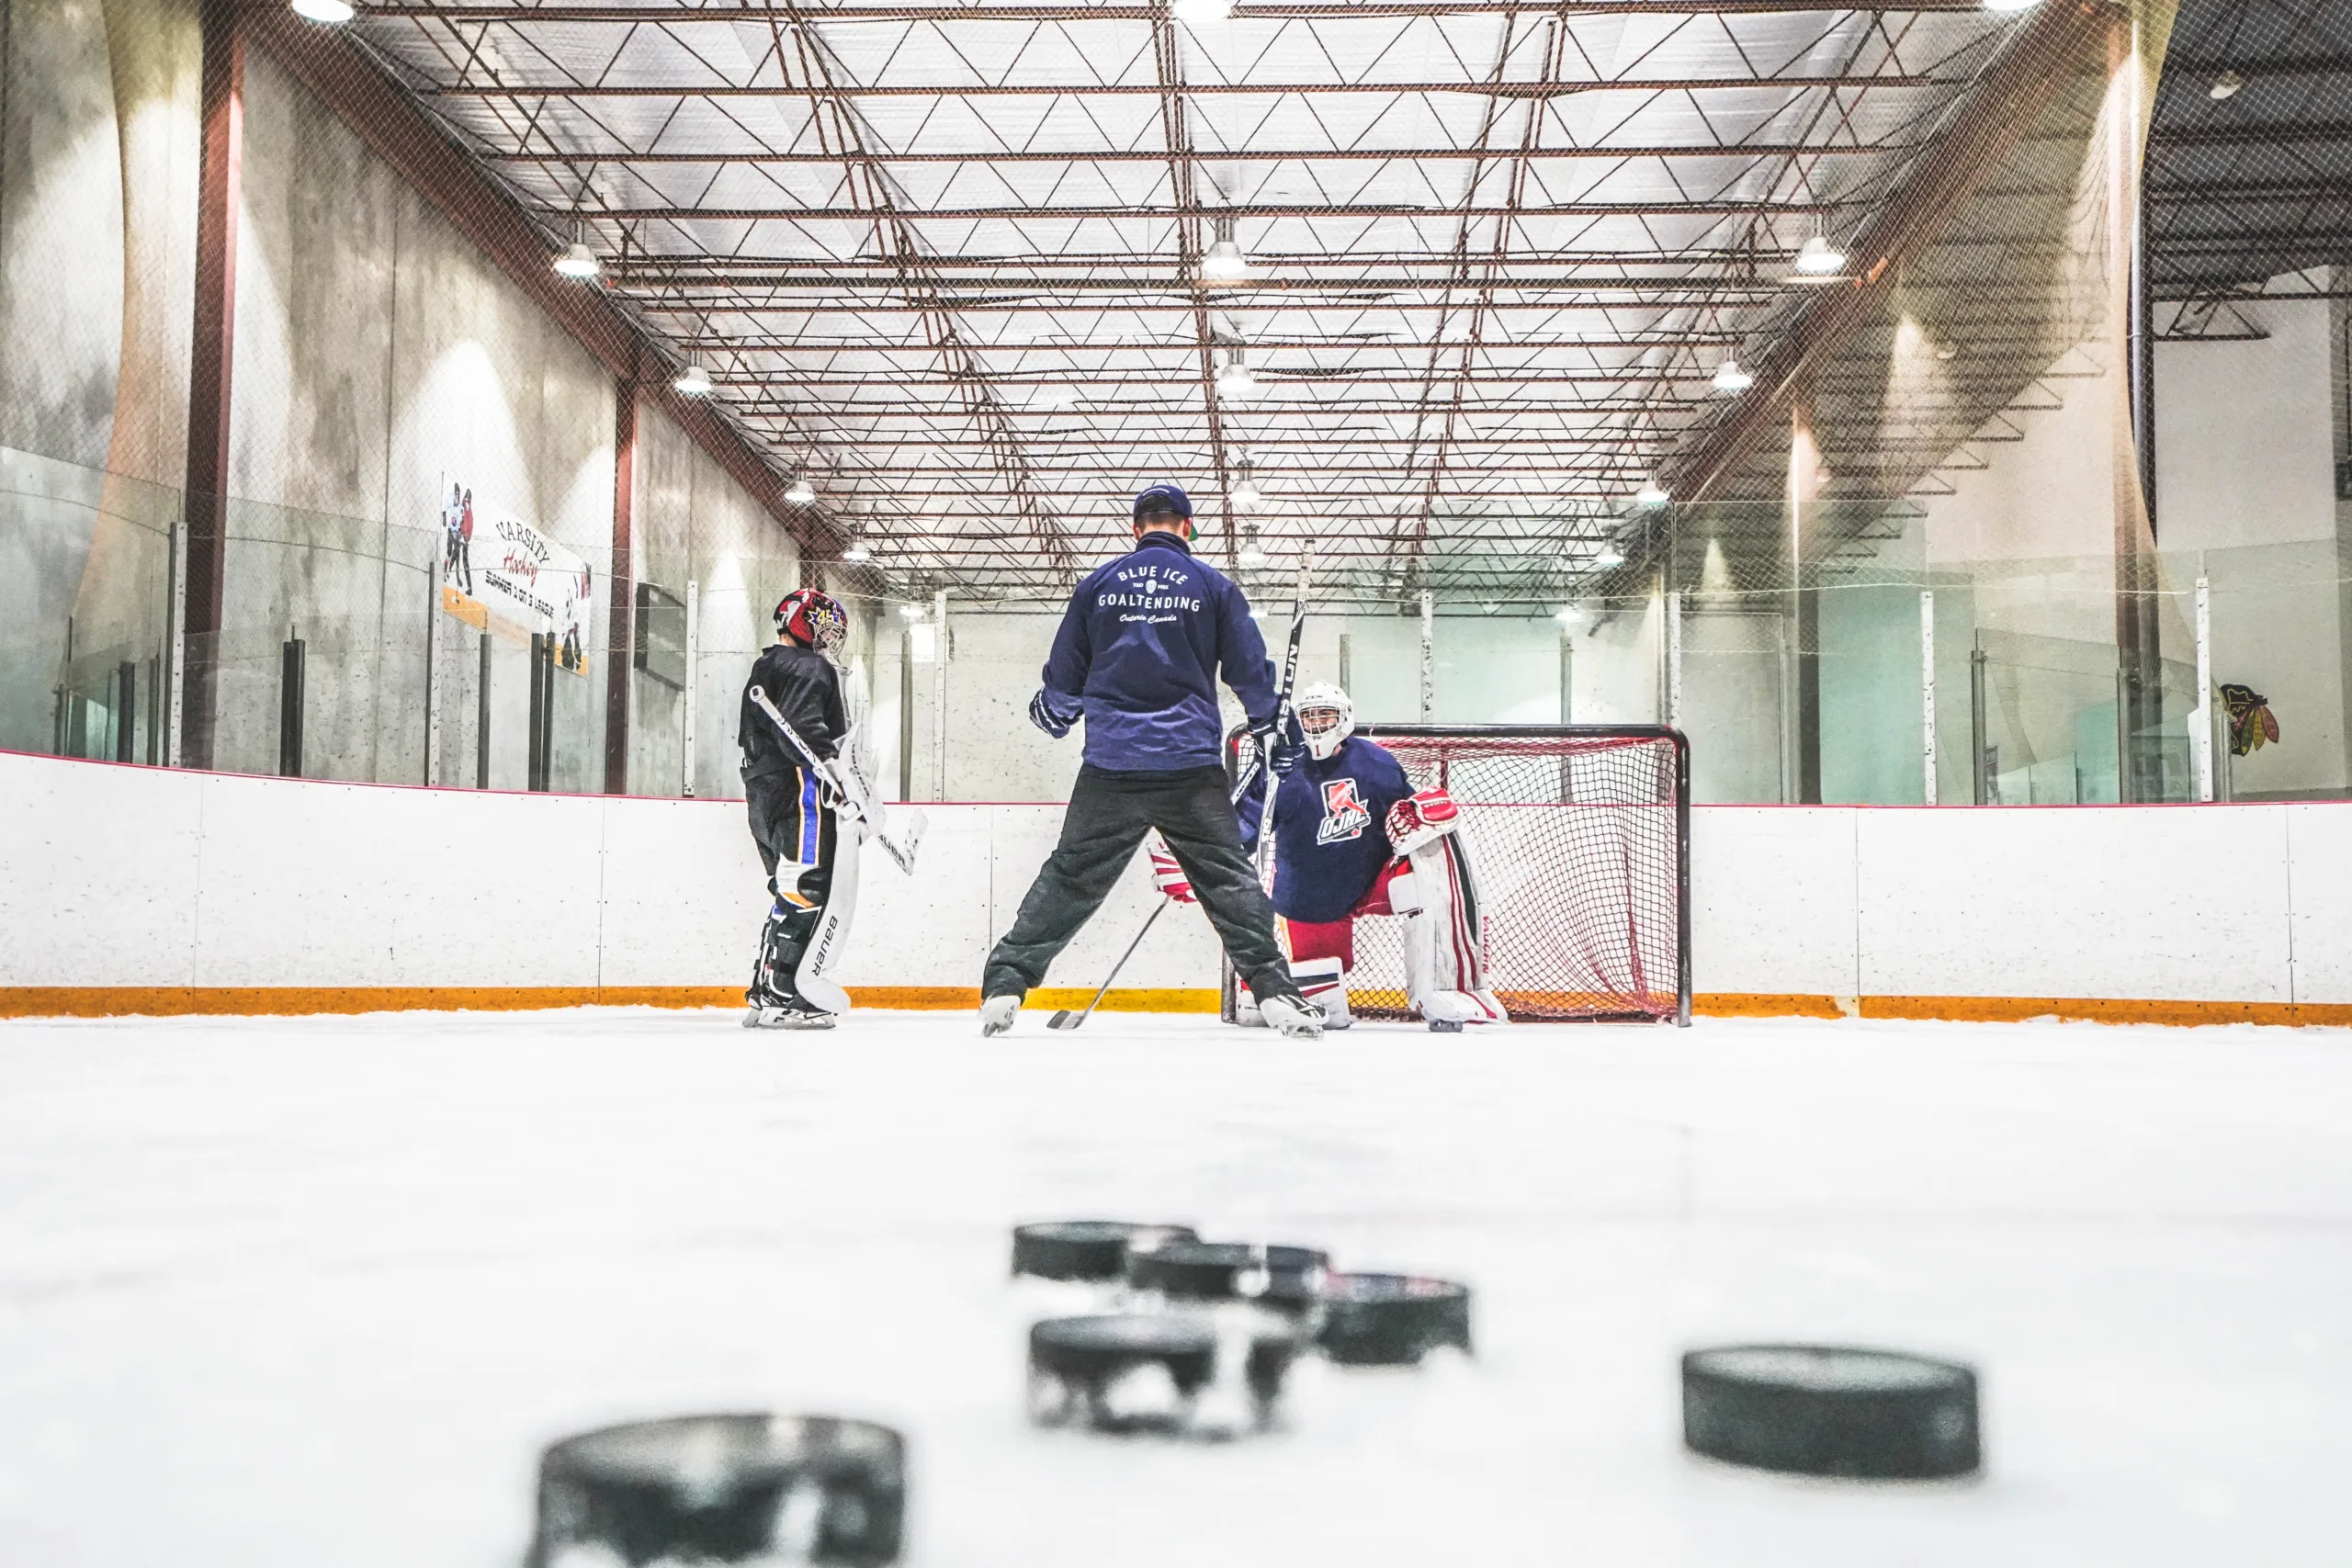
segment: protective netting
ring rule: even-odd
[[[1489,982],[1515,1021],[1669,1020],[1687,1015],[1687,811],[1681,739],[1670,729],[1630,727],[1365,727],[1363,731],[1394,752],[1418,786],[1444,786],[1463,808],[1460,829],[1474,875]],[[1372,916],[1357,922],[1350,1007],[1360,1018],[1410,1018],[1405,987],[1405,919]]]

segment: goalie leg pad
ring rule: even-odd
[[[1348,1006],[1345,966],[1338,956],[1329,956],[1295,960],[1290,966],[1293,978],[1306,1001],[1323,1009],[1326,1029],[1349,1027],[1353,1021]]]
[[[1459,832],[1442,835],[1416,849],[1410,857],[1411,874],[1395,876],[1387,886],[1391,908],[1408,917],[1405,941],[1408,993],[1415,1010],[1432,1023],[1507,1022],[1506,1012],[1487,985],[1484,968],[1483,930],[1469,854]]]
[[[852,1006],[844,989],[831,976],[841,962],[855,908],[859,865],[857,825],[846,805],[836,814],[828,814],[822,836],[827,889],[803,958],[794,976],[795,989],[809,1003],[828,1013],[844,1014]]]

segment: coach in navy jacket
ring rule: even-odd
[[[1079,586],[1063,618],[1030,711],[1033,723],[1057,739],[1084,720],[1083,759],[1056,848],[1026,896],[1014,923],[989,955],[983,981],[983,1025],[989,1034],[1010,1027],[1019,997],[1042,982],[1048,964],[1098,908],[1150,829],[1160,831],[1254,997],[1299,997],[1274,935],[1272,912],[1240,840],[1221,761],[1222,725],[1214,684],[1220,674],[1240,699],[1255,730],[1270,732],[1279,699],[1265,646],[1239,587],[1192,554],[1193,507],[1182,487],[1162,481],[1134,499],[1135,550],[1091,573]],[[1303,748],[1273,747],[1273,765],[1287,773]]]
[[[1140,532],[1135,551],[1097,570],[1080,584],[1066,613],[1044,670],[1042,697],[1054,716],[1083,714],[1085,762],[1116,772],[1221,765],[1223,724],[1214,686],[1220,669],[1255,728],[1271,723],[1277,701],[1272,667],[1243,592],[1216,569],[1194,558],[1183,535],[1162,527]],[[1146,491],[1145,496],[1182,492],[1169,485]]]

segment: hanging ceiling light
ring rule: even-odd
[[[816,493],[811,483],[804,474],[796,474],[784,492],[784,498],[787,502],[797,505],[808,505],[815,501]]]
[[[1717,367],[1713,378],[1713,385],[1718,391],[1729,394],[1737,394],[1750,389],[1754,382],[1754,376],[1741,367],[1734,356],[1725,358]]]
[[[1600,569],[1612,569],[1623,564],[1624,558],[1621,550],[1612,545],[1603,547],[1600,554],[1595,557],[1593,564]]]
[[[1645,508],[1655,508],[1668,504],[1670,500],[1670,493],[1661,486],[1654,476],[1645,479],[1634,496],[1635,504]]]
[[[1237,480],[1228,492],[1228,502],[1237,507],[1254,507],[1261,502],[1262,494],[1254,484],[1252,465],[1246,456],[1239,458],[1236,464]]]
[[[902,619],[910,622],[920,622],[924,619],[925,613],[924,608],[918,604],[901,604],[899,609],[899,613]]]
[[[2224,101],[2235,96],[2246,84],[2245,77],[2234,69],[2228,69],[2222,72],[2214,80],[2208,89],[2208,97],[2214,101]]]
[[[1580,623],[1583,617],[1580,609],[1574,605],[1564,605],[1555,613],[1555,619],[1564,626],[1572,626]]]
[[[314,22],[330,26],[340,26],[349,23],[355,17],[355,7],[345,0],[290,0],[290,7],[296,14]]]
[[[1793,264],[1796,273],[1808,277],[1825,277],[1837,276],[1845,269],[1848,260],[1846,254],[1835,248],[1825,235],[1816,233],[1804,243]]]
[[[1223,398],[1239,399],[1251,395],[1257,389],[1258,384],[1246,361],[1246,349],[1238,345],[1227,350],[1225,363],[1216,375],[1216,383],[1218,393]]]
[[[1220,215],[1214,220],[1215,238],[1201,258],[1200,270],[1204,280],[1231,281],[1243,277],[1249,268],[1249,258],[1239,246],[1235,236],[1235,220],[1230,215]]]
[[[1171,18],[1194,28],[1221,24],[1230,20],[1233,8],[1233,0],[1170,0],[1170,8]]]
[[[1237,557],[1238,565],[1246,568],[1260,568],[1268,564],[1272,557],[1261,546],[1258,525],[1250,524],[1244,529],[1244,542]]]
[[[872,559],[872,552],[866,541],[862,536],[852,539],[842,551],[842,560],[853,563],[864,563]]]
[[[573,240],[566,249],[557,256],[553,263],[553,271],[569,279],[582,281],[595,277],[601,270],[601,262],[586,241],[584,225],[575,224]]]
[[[700,360],[690,360],[673,381],[673,389],[683,396],[700,398],[709,395],[714,390],[714,382],[707,367]]]
[[[2041,0],[1983,0],[1984,9],[1997,13],[2015,13],[2033,9]]]

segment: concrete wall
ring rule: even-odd
[[[683,600],[692,581],[696,597],[695,743],[691,773],[695,795],[739,799],[742,793],[736,738],[738,705],[752,660],[774,639],[773,607],[803,581],[798,550],[770,515],[663,413],[650,405],[639,410],[635,507],[636,575]],[[675,795],[684,792],[685,694],[639,672],[632,676],[630,789],[633,794]]]
[[[426,776],[426,642],[431,637],[442,706],[442,778],[474,778],[481,658],[474,630],[428,610],[445,476],[456,476],[604,570],[610,558],[615,388],[596,362],[288,73],[257,51],[248,58],[231,488],[239,500],[230,547],[220,762],[236,770],[268,771],[277,765],[278,648],[293,627],[310,645],[306,769],[326,776],[420,782]],[[592,621],[590,676],[557,673],[552,777],[558,789],[591,789],[602,779],[603,617]],[[527,646],[492,639],[490,784],[513,789],[526,783],[529,675]]]
[[[740,985],[764,901],[736,804],[431,791],[135,769],[0,754],[0,814],[26,827],[0,844],[0,987],[729,987]],[[1734,1007],[1740,998],[1878,999],[1897,1010],[1922,998],[2077,998],[2347,1007],[2352,996],[2352,805],[2269,805],[2066,811],[1702,807],[1693,815],[1695,989]],[[864,857],[857,931],[842,976],[855,987],[971,987],[1055,837],[1058,806],[934,806],[920,876],[902,876],[878,853]],[[1162,920],[1124,979],[1128,987],[1207,989],[1216,984],[1216,946],[1204,919],[1191,908]],[[1067,987],[1098,977],[1150,908],[1141,859],[1048,981]],[[385,846],[364,880],[345,874],[353,844]]]
[[[175,513],[186,446],[187,357],[192,318],[198,86],[197,7],[192,0],[6,0],[5,72],[0,72],[0,746],[51,746],[60,682],[103,703],[108,676],[121,661],[154,659],[164,632],[164,530]]]
[[[602,580],[611,550],[616,391],[598,364],[266,53],[247,59],[219,763],[235,771],[277,768],[281,645],[299,637],[308,650],[304,770],[315,776],[470,784],[476,779],[487,639],[488,783],[510,789],[526,782],[528,646],[481,635],[431,607],[441,487],[453,475],[588,559]],[[153,746],[149,704],[165,626],[167,544],[185,465],[199,139],[200,34],[195,0],[9,0],[0,126],[0,746],[51,750],[62,710],[107,748],[116,670],[128,660],[141,670],[134,755]],[[734,788],[731,705],[775,599],[798,581],[798,556],[774,521],[664,418],[648,413],[639,468],[639,535],[665,587],[702,581],[706,657],[700,788]],[[603,778],[605,619],[589,626],[590,673],[555,677],[554,787],[593,789]],[[639,678],[641,786],[682,787],[676,698]],[[428,668],[441,718],[438,766],[428,766]]]

